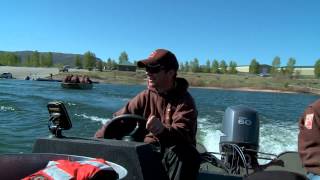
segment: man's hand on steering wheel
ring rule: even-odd
[[[146,125],[146,129],[150,131],[152,134],[157,135],[163,132],[164,128],[165,128],[160,119],[153,115],[151,115],[148,119]]]

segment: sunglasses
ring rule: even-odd
[[[150,73],[154,74],[155,73],[159,73],[160,71],[166,69],[164,67],[160,66],[152,67],[148,67],[147,65],[146,70],[149,74]]]

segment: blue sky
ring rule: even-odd
[[[158,48],[166,48],[175,53],[179,61],[189,61],[198,58],[201,64],[205,64],[207,60],[223,60],[227,62],[234,61],[239,65],[248,65],[254,57],[261,64],[271,64],[274,57],[278,55],[281,59],[281,65],[286,65],[288,58],[292,57],[296,59],[296,65],[314,65],[316,60],[320,58],[320,0],[314,0],[182,0],[27,0],[0,0],[0,50],[9,51],[34,50],[42,52],[59,52],[81,54],[90,51],[103,60],[110,58],[117,60],[121,52],[126,51],[131,62],[145,58],[154,50]]]

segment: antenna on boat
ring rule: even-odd
[[[64,102],[56,101],[52,101],[54,102],[49,102],[47,106],[49,113],[49,117],[48,126],[49,130],[54,136],[58,138],[62,138],[64,137],[62,134],[62,130],[67,130],[71,128],[72,126],[72,124],[67,111],[63,103]]]

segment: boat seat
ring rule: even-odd
[[[37,139],[33,147],[33,153],[48,153],[67,154],[97,158],[103,158],[107,160],[118,164],[122,166],[127,169],[128,173],[124,180],[163,180],[164,173],[159,170],[162,167],[160,163],[159,157],[154,152],[151,145],[143,143],[122,141],[118,140],[108,139],[80,138],[75,138],[71,137],[65,138],[57,138],[54,137],[50,138],[41,138]]]

